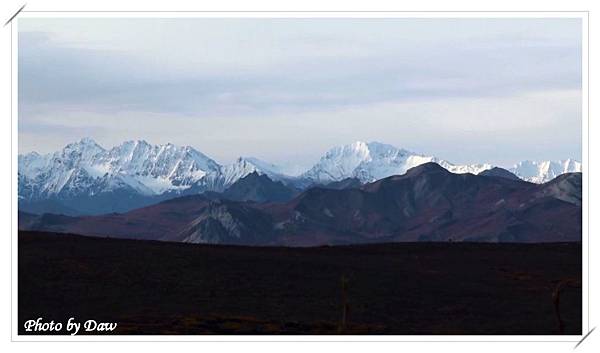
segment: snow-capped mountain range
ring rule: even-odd
[[[277,172],[270,169],[269,164],[255,159],[239,157],[234,164],[223,166],[189,146],[176,146],[172,144],[152,145],[144,141],[128,141],[107,150],[88,137],[68,145],[60,151],[43,155],[33,152],[18,157],[19,177],[23,184],[18,186],[31,186],[30,190],[19,192],[19,197],[29,199],[39,197],[46,197],[76,190],[82,193],[106,192],[121,188],[129,188],[143,195],[159,195],[166,192],[180,192],[195,186],[201,189],[220,191],[241,178],[255,171],[270,175],[275,178],[279,176]]]
[[[267,175],[272,179],[299,188],[314,184],[325,184],[349,178],[357,178],[363,183],[370,182],[393,175],[404,174],[408,169],[427,162],[434,162],[454,173],[470,173],[477,174],[494,166],[487,164],[456,165],[436,157],[422,155],[377,142],[355,142],[351,144],[332,148],[310,169],[296,177],[286,175],[278,166],[250,157],[240,157],[230,165],[221,165],[209,157],[189,146],[161,145],[152,145],[142,140],[125,142],[110,149],[105,149],[88,137],[70,144],[59,151],[43,155],[33,152],[18,156],[18,173],[19,201],[25,204],[43,200],[80,201],[84,198],[104,197],[107,209],[121,211],[122,207],[112,206],[128,200],[131,207],[139,205],[134,199],[142,197],[167,197],[207,191],[223,191],[238,180],[254,172]],[[541,183],[548,181],[563,173],[581,171],[581,163],[573,160],[563,161],[521,162],[509,170],[522,179],[532,182]],[[118,201],[113,200],[111,195],[118,195]]]
[[[494,165],[485,163],[479,164],[456,165],[445,160],[432,156],[426,156],[378,142],[367,143],[358,141],[348,145],[334,147],[330,150],[311,168],[300,176],[321,183],[325,183],[342,180],[346,178],[357,178],[363,183],[372,182],[393,175],[402,175],[409,169],[428,162],[436,163],[453,173],[467,173],[478,174],[485,170],[492,169]],[[554,161],[522,161],[507,169],[521,179],[530,182],[542,184],[549,181],[562,174],[572,172],[582,172],[582,167],[581,163],[572,159]]]
[[[489,164],[455,165],[447,161],[431,156],[425,156],[389,145],[376,142],[367,143],[358,141],[348,145],[335,147],[327,152],[318,163],[302,175],[305,178],[322,183],[342,180],[346,178],[358,178],[362,183],[372,182],[393,175],[402,175],[409,169],[428,162],[434,162],[454,173],[470,173],[477,174],[482,171],[494,167]]]

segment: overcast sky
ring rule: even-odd
[[[581,160],[581,24],[579,19],[172,19],[61,19],[19,18],[19,152],[49,152],[88,135],[106,148],[133,139],[193,146],[221,163],[230,162],[238,156],[253,156],[277,163],[312,164],[330,147],[359,140],[378,141],[459,163],[487,162],[507,166],[524,159],[536,160],[573,158]]]

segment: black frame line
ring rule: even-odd
[[[25,2],[25,4],[21,6],[13,16],[9,18],[9,19],[4,25],[4,27],[10,23],[19,13],[23,11],[23,10],[27,4]]]

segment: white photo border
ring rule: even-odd
[[[10,22],[11,42],[11,223],[11,341],[40,342],[572,342],[577,343],[590,331],[589,316],[589,146],[589,11],[59,11],[36,11],[25,8],[17,17]],[[581,85],[583,190],[582,215],[582,335],[577,335],[143,335],[34,336],[35,335],[18,335],[18,219],[17,181],[18,121],[18,19],[23,18],[56,18],[68,18],[572,18],[581,19],[582,76]]]

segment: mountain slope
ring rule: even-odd
[[[176,198],[165,201],[146,207],[140,208],[124,213],[117,213],[93,216],[68,217],[50,214],[36,215],[26,215],[26,221],[22,224],[19,220],[19,229],[44,230],[51,230],[57,232],[75,232],[86,235],[132,239],[156,240],[163,237],[193,221],[197,216],[211,201],[200,195],[195,195]]]
[[[258,245],[315,246],[329,244],[420,241],[544,242],[581,241],[581,173],[569,174],[542,185],[506,178],[452,173],[435,163],[426,163],[409,170],[403,175],[388,177],[361,187],[337,190],[320,187],[310,188],[288,202],[262,204],[208,199],[201,196],[179,198],[123,214],[88,217],[62,217],[40,216],[38,223],[28,220],[31,229],[67,232],[82,234],[192,242]]]
[[[342,234],[351,234],[366,241],[445,241],[449,240],[534,242],[580,240],[581,234],[581,208],[574,204],[563,201],[564,197],[542,191],[549,187],[501,178],[492,178],[466,174],[453,174],[434,163],[427,163],[411,169],[405,175],[389,177],[367,185],[359,190],[330,190],[315,188],[307,191],[294,200],[292,205],[275,217],[289,233],[285,238],[289,241],[306,241],[326,228],[331,236],[336,232]],[[575,198],[582,193],[575,182],[569,184],[575,186],[565,191]]]
[[[355,178],[348,178],[338,181],[331,182],[322,186],[325,188],[334,189],[338,189],[359,188],[363,185],[359,179]]]
[[[297,194],[297,190],[288,187],[281,182],[271,180],[267,175],[259,173],[255,171],[238,180],[229,187],[222,195],[224,198],[235,201],[273,202],[284,202],[290,200]]]
[[[225,244],[246,245],[267,244],[271,242],[274,235],[274,231],[272,227],[272,222],[269,215],[247,204],[222,200],[211,201],[205,208],[203,208],[195,218],[181,230],[175,233],[169,233],[162,240],[190,243]]]
[[[581,207],[582,201],[582,173],[567,173],[562,175],[561,175],[547,183],[543,184],[539,191],[539,195],[552,197]]]
[[[478,173],[478,175],[483,176],[500,177],[509,179],[514,180],[519,180],[521,179],[514,174],[505,169],[497,167],[495,167],[490,169],[482,171],[483,172]]]

